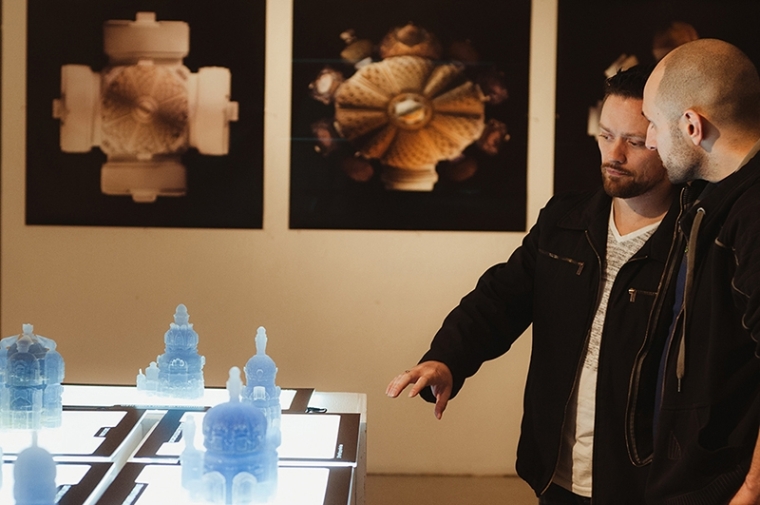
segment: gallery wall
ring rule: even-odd
[[[0,264],[0,336],[19,334],[22,323],[32,323],[37,333],[55,339],[66,363],[67,383],[133,384],[137,372],[163,351],[163,337],[178,303],[184,303],[200,339],[199,352],[206,357],[206,384],[222,386],[232,365],[242,366],[254,350],[253,337],[258,326],[265,326],[270,337],[268,351],[278,364],[280,386],[366,393],[368,400],[368,471],[379,473],[513,474],[519,426],[522,394],[530,347],[529,331],[506,356],[482,368],[449,407],[441,422],[434,418],[431,406],[418,399],[389,399],[383,394],[388,380],[418,361],[443,318],[488,266],[505,259],[521,240],[524,232],[483,232],[360,230],[294,230],[289,228],[292,3],[286,0],[268,0],[266,7],[266,45],[263,162],[263,224],[261,229],[213,229],[157,227],[54,226],[25,224],[26,160],[26,1],[3,0]],[[552,192],[557,0],[532,0],[527,172],[527,223],[531,223]]]

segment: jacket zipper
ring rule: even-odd
[[[599,253],[595,247],[589,235],[588,230],[584,232],[589,243],[596,256],[599,267],[599,278],[596,302],[594,306],[594,311],[597,311],[603,295],[603,279],[602,270],[604,266]],[[592,496],[589,503],[593,503],[593,490],[595,478],[593,461],[594,457],[594,450],[592,450]],[[590,340],[591,325],[593,324],[593,315],[592,318],[589,322],[589,329],[586,340],[584,344],[584,349],[588,349],[588,344]],[[579,362],[574,383],[578,382],[580,368],[583,364]],[[596,433],[596,405],[595,403],[594,414],[594,433]],[[602,326],[602,335],[604,331],[604,323]],[[596,444],[594,444],[594,448],[596,448]]]
[[[561,452],[567,414],[567,409],[575,391],[581,369],[586,354],[582,352],[578,360],[577,366],[572,388],[564,406],[563,415],[563,420],[560,431],[559,449],[555,463],[553,472],[548,482],[539,495],[543,495],[551,485],[556,474],[558,464]],[[594,306],[596,311],[601,300],[603,290],[601,270],[603,266],[601,258],[590,237],[586,229],[585,236],[596,256],[599,267],[599,278],[596,302]],[[585,263],[569,259],[560,257],[554,254],[542,251],[551,257],[579,265],[579,270],[575,273],[579,276]],[[588,325],[588,329],[582,349],[587,349],[590,340],[591,326],[592,319]],[[592,475],[592,487],[593,485],[593,473]]]
[[[674,270],[673,255],[678,248],[679,240],[679,232],[678,223],[682,216],[685,206],[684,202],[686,189],[683,189],[680,196],[681,202],[679,213],[676,218],[671,245],[666,262],[666,266],[658,286],[658,296],[653,304],[651,314],[657,314],[650,318],[650,323],[647,328],[642,345],[638,354],[636,368],[629,379],[629,395],[638,395],[639,379],[642,364],[647,353],[644,351],[648,344],[649,337],[653,326],[657,326],[665,296],[662,286],[670,284]],[[625,416],[628,420],[629,432],[626,442],[630,454],[635,459],[634,463],[640,466],[648,464],[651,460],[651,455],[641,460],[637,451],[635,441],[636,439],[633,420],[635,413],[635,402],[630,402]]]
[[[667,377],[665,373],[668,367],[669,356],[675,344],[680,344],[685,335],[681,335],[681,338],[677,339],[679,323],[679,319],[682,325],[686,324],[685,318],[686,294],[685,288],[681,307],[675,316],[672,330],[673,337],[670,341],[664,355],[662,383],[660,386],[660,395],[661,401],[664,399]],[[678,388],[678,392],[680,392],[680,379],[679,377]],[[682,258],[682,261],[688,261],[688,258]]]
[[[628,291],[629,295],[629,301],[634,303],[638,294],[649,296],[656,296],[658,292],[654,292],[642,290],[638,290],[634,288],[630,288]]]
[[[554,259],[562,261],[568,263],[577,267],[576,275],[580,275],[584,267],[584,262],[577,261],[570,258],[563,257],[553,253],[544,250],[539,248],[539,252],[545,254],[550,257]]]
[[[689,303],[693,289],[694,265],[696,258],[697,244],[701,223],[705,215],[705,211],[703,207],[697,207],[695,218],[691,228],[687,245],[686,270],[683,299],[682,314],[681,337],[679,341],[679,348],[676,367],[677,391],[680,393],[682,389],[682,382],[685,375],[686,359],[686,327],[689,307]]]

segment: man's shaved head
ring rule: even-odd
[[[686,109],[693,109],[719,127],[739,128],[760,133],[760,79],[754,65],[744,53],[733,45],[717,39],[700,39],[678,47],[666,55],[658,66],[662,76],[655,100],[656,105],[661,108],[669,121],[675,121]]]

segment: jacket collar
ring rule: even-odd
[[[612,199],[603,189],[599,189],[590,199],[569,210],[563,218],[558,221],[558,226],[568,229],[588,232],[589,239],[600,254],[604,255],[606,249],[609,215],[611,208]],[[677,196],[679,192],[677,187],[670,208],[657,229],[652,236],[632,258],[648,257],[664,263],[667,259],[673,237],[673,232],[680,210],[680,204]]]
[[[707,196],[700,196],[694,204],[685,213],[679,224],[685,235],[689,236],[697,208],[703,208],[705,212],[704,221],[700,228],[700,235],[704,234],[708,237],[717,237],[717,229],[721,227],[731,209],[738,198],[750,187],[760,182],[760,156],[755,156],[740,169],[712,186]],[[704,184],[701,180],[694,182]]]

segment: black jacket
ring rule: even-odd
[[[665,352],[667,365],[662,386],[662,406],[655,441],[655,450],[647,493],[648,503],[655,505],[723,504],[728,502],[741,485],[748,470],[760,425],[760,363],[758,345],[760,334],[760,156],[756,156],[748,164],[712,188],[685,213],[679,224],[688,243],[687,260],[687,285],[692,286],[685,293],[685,328],[683,313],[678,319],[673,338]],[[633,430],[646,429],[641,423],[634,423]]]
[[[593,317],[601,295],[601,276],[605,254],[611,199],[602,191],[555,196],[541,212],[538,221],[508,261],[490,268],[479,280],[476,286],[447,317],[421,361],[437,360],[448,364],[454,378],[454,395],[458,392],[466,378],[474,374],[483,362],[501,356],[532,322],[532,351],[524,399],[524,410],[517,460],[517,471],[539,495],[548,487],[556,467],[565,413],[580,368]],[[628,456],[624,431],[626,416],[639,407],[651,421],[652,406],[643,400],[628,406],[629,389],[632,383],[635,358],[657,348],[658,322],[670,319],[670,309],[658,311],[664,268],[673,244],[678,202],[674,198],[674,205],[652,237],[619,271],[610,295],[599,356],[593,471],[593,498],[595,504],[641,505],[648,460],[646,454],[634,466]],[[422,394],[427,401],[433,400],[429,387]]]

